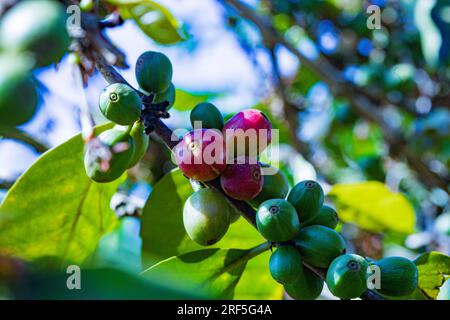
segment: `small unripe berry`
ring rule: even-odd
[[[317,182],[310,180],[306,180],[297,184],[290,192],[287,199],[296,209],[299,216],[300,222],[305,222],[314,217],[318,214],[320,208],[322,207],[324,199],[324,195],[323,191],[321,187]]]
[[[190,120],[193,127],[195,127],[195,122],[201,123],[202,128],[206,128],[222,130],[224,125],[223,117],[221,113],[216,106],[211,103],[204,102],[196,105],[190,114]]]
[[[417,288],[418,282],[418,270],[416,265],[411,261],[403,257],[387,257],[373,263],[380,268],[380,289],[377,289],[380,293],[391,296],[404,296],[412,293]]]
[[[264,175],[264,180],[263,187],[260,193],[253,199],[249,201],[252,206],[256,208],[263,202],[270,199],[281,198],[286,198],[289,191],[289,185],[287,180],[283,173],[275,168],[271,166],[271,170],[277,171],[274,175]],[[262,168],[264,168],[265,164],[261,164]]]
[[[249,109],[240,112],[235,115],[224,125],[223,132],[225,139],[227,148],[228,158],[231,159],[241,156],[257,157],[271,142],[271,134],[272,126],[269,120],[261,111],[253,109]]]
[[[361,296],[367,288],[367,271],[369,264],[363,257],[353,254],[347,254],[338,257],[332,262],[327,272],[326,281],[328,287],[332,294],[342,299],[352,299]]]
[[[168,89],[171,83],[172,77],[172,65],[167,56],[159,52],[148,51],[141,54],[137,61],[135,72],[137,81],[140,87],[150,93],[161,93]]]
[[[302,260],[300,255],[298,251],[295,247],[288,245],[282,245],[277,248],[272,254],[269,261],[269,266],[270,272],[273,278],[278,282],[283,284],[287,284],[292,282],[297,279],[298,274],[302,272]]]
[[[190,178],[201,181],[209,181],[218,177],[226,168],[225,157],[222,134],[216,130],[198,129],[200,130],[194,130],[185,135],[182,140],[178,143],[174,149],[177,164],[184,175]]]
[[[154,104],[161,103],[167,101],[169,104],[166,110],[170,109],[174,104],[176,96],[176,90],[173,84],[171,83],[168,89],[160,93],[155,94],[154,97],[153,102]]]
[[[301,229],[295,238],[295,244],[304,260],[314,266],[324,268],[328,267],[335,258],[345,253],[345,242],[341,235],[334,230],[320,225],[314,225]]]
[[[149,145],[149,138],[145,131],[144,124],[140,121],[136,121],[133,125],[129,133],[133,140],[135,145],[135,151],[131,161],[130,160],[129,168],[130,168],[136,165],[146,153]],[[118,130],[126,131],[130,130],[128,126],[117,126],[113,127]]]
[[[186,231],[191,239],[201,245],[208,246],[218,242],[225,234],[228,229],[230,223],[229,210],[229,205],[223,195],[218,192],[211,189],[205,188],[196,192],[189,197],[185,203],[183,211],[183,220]]]
[[[302,226],[303,227],[315,225],[320,225],[328,227],[332,229],[335,229],[339,221],[338,216],[335,210],[332,208],[328,206],[324,205],[319,211],[319,213],[311,219],[305,222]]]
[[[99,102],[99,106],[102,113],[107,119],[121,125],[130,125],[139,119],[142,107],[142,103],[138,94],[128,85],[120,83],[116,83],[108,86],[104,89],[100,96]]]
[[[261,169],[259,163],[257,163],[256,159],[252,159],[245,157],[237,158],[233,164],[229,164],[223,172],[221,176],[221,185],[225,193],[229,196],[237,200],[247,201],[252,199],[258,195],[262,189],[263,183],[263,177],[261,174]]]
[[[313,300],[320,296],[323,289],[324,281],[316,274],[310,270],[306,267],[302,266],[301,271],[303,272],[299,272],[297,278],[292,282],[284,285],[285,290],[291,297],[297,300]]]

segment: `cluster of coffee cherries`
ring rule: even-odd
[[[86,144],[84,162],[87,175],[96,182],[104,183],[113,181],[120,177],[127,169],[136,165],[147,151],[149,143],[148,129],[151,124],[152,117],[166,117],[167,111],[175,102],[175,89],[171,81],[172,77],[172,66],[170,61],[163,53],[149,51],[144,53],[138,58],[135,71],[140,90],[138,91],[123,83],[115,83],[105,87],[99,98],[99,109],[105,117],[116,124],[114,127],[101,133],[97,138],[90,141]]]

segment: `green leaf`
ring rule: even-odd
[[[170,11],[162,5],[153,0],[106,0],[111,4],[119,6],[123,18],[130,19],[134,19],[141,30],[148,36],[160,44],[174,44],[183,41],[184,39],[183,35],[181,34],[180,27],[177,21]]]
[[[173,108],[179,111],[189,111],[193,109],[199,103],[207,101],[218,96],[218,94],[210,93],[196,93],[188,92],[177,88],[176,93],[176,99]]]
[[[177,168],[160,180],[155,186],[143,210],[141,237],[143,241],[143,252],[145,265],[149,267],[160,261],[204,248],[192,241],[186,234],[183,223],[183,208],[185,200],[194,192],[189,182]],[[249,274],[245,271],[235,291],[235,297],[250,299],[266,298],[271,299],[281,299],[281,286],[271,279],[268,267],[268,255],[264,254],[248,262]],[[258,245],[264,240],[261,236],[245,219],[241,218],[231,226],[222,240],[211,248],[232,248],[246,250],[250,247]],[[192,273],[197,272],[194,267]]]
[[[235,288],[245,269],[247,262],[254,257],[269,249],[269,244],[266,242],[259,246],[248,250],[236,249],[205,249],[191,252],[167,259],[146,270],[142,275],[158,278],[165,278],[172,283],[182,283],[195,290],[200,290],[206,292],[208,296],[216,298],[229,299],[233,297]]]
[[[402,194],[392,192],[382,183],[373,181],[368,182],[345,184],[337,184],[333,186],[329,194],[333,199],[338,210],[339,218],[343,221],[349,223],[353,223],[364,229],[375,232],[380,232],[391,231],[406,234],[410,234],[414,232],[416,219],[413,207]]]
[[[414,261],[418,268],[419,274],[419,282],[418,286],[421,291],[430,298],[435,299],[439,293],[439,289],[444,283],[446,278],[450,276],[450,257],[442,253],[438,252],[429,252],[422,254]]]
[[[113,228],[117,220],[114,213],[109,207],[110,199],[115,192],[122,179],[106,184],[98,184],[89,179],[85,172],[83,162],[83,153],[84,143],[80,134],[61,145],[45,153],[21,176],[8,193],[0,207],[0,255],[13,255],[28,260],[34,260],[47,257],[54,257],[62,262],[81,263],[95,248],[101,236]],[[111,123],[98,128],[97,133],[110,128]]]

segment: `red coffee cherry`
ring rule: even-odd
[[[221,179],[221,186],[227,195],[235,199],[245,201],[253,199],[261,192],[263,185],[263,178],[260,165],[254,158],[244,157],[238,157],[233,164],[228,165],[226,169],[222,174]]]
[[[220,131],[211,129],[198,129],[190,132],[178,143],[174,149],[177,164],[184,175],[190,178],[201,181],[209,181],[218,177],[226,168],[225,153],[223,138]]]

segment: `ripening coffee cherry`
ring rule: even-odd
[[[142,103],[140,98],[133,88],[125,84],[119,83],[115,83],[106,87],[101,94],[99,100],[99,106],[102,113],[107,119],[121,125],[130,125],[139,119],[142,107]]]
[[[306,267],[302,265],[301,272],[299,272],[297,278],[293,282],[284,285],[285,290],[291,297],[297,300],[313,300],[320,296],[323,288],[324,282],[321,278],[312,271]]]
[[[302,226],[303,227],[315,225],[320,225],[328,227],[332,229],[335,229],[339,221],[338,216],[335,210],[332,208],[328,206],[324,205],[319,211],[319,213],[311,219],[305,222]]]
[[[229,210],[229,205],[223,195],[214,190],[206,188],[196,192],[189,197],[185,203],[183,211],[183,222],[187,233],[192,240],[203,246],[209,246],[219,241],[224,236],[228,229],[230,223]]]
[[[271,134],[272,126],[269,120],[261,111],[253,109],[249,109],[240,112],[235,115],[224,125],[223,132],[225,139],[227,148],[228,158],[231,159],[241,156],[246,156],[257,157],[271,142]]]
[[[444,283],[440,288],[439,293],[437,297],[437,300],[450,300],[450,279],[447,279]]]
[[[321,187],[317,182],[310,180],[306,180],[297,184],[290,192],[287,199],[296,209],[299,216],[300,222],[305,222],[314,217],[318,214],[320,208],[322,207],[324,199],[324,195],[323,191]]]
[[[202,128],[216,129],[221,130],[223,129],[224,123],[223,117],[221,113],[217,107],[211,103],[205,102],[196,105],[190,113],[190,117],[191,125],[195,128],[195,122],[200,122]]]
[[[1,56],[0,61],[0,124],[13,127],[24,123],[30,120],[34,115],[38,105],[38,95],[36,86],[31,76],[22,63],[20,59],[14,59],[14,57]]]
[[[282,242],[287,241],[293,238],[300,228],[300,223],[294,207],[287,201],[283,199],[271,199],[262,203],[258,209],[256,216],[257,227],[262,236],[268,240],[276,242]]]
[[[367,270],[369,266],[368,262],[361,256],[353,254],[347,254],[338,257],[332,262],[327,271],[326,282],[327,286],[332,294],[342,299],[352,299],[361,296],[367,288]]]
[[[387,257],[373,263],[380,268],[380,284],[381,288],[377,290],[382,294],[390,296],[403,296],[411,294],[417,287],[418,283],[418,270],[416,265],[408,259],[403,257]]]
[[[158,93],[157,92],[154,96],[153,102],[154,104],[161,103],[167,101],[169,104],[166,110],[170,109],[174,104],[176,96],[176,90],[173,84],[171,83],[169,87],[169,88],[162,92]]]
[[[234,163],[228,165],[221,175],[221,184],[222,188],[227,195],[237,200],[245,201],[250,200],[257,196],[262,189],[264,177],[261,174],[261,169],[259,163],[254,159],[244,157],[240,157],[235,159]]]
[[[101,143],[108,147],[112,157],[107,162],[105,167],[98,154],[99,151],[94,144],[88,144],[85,151],[84,162],[86,173],[94,181],[103,183],[113,181],[120,177],[127,169],[133,157],[135,150],[135,145],[133,140],[127,132],[113,128],[109,130],[102,132],[98,137]]]
[[[209,181],[218,177],[226,168],[225,153],[222,135],[220,131],[208,129],[198,129],[190,132],[178,143],[174,149],[174,152],[177,164],[184,175],[190,178],[201,181]]]
[[[324,226],[314,225],[301,229],[295,238],[295,245],[306,262],[314,266],[324,268],[328,267],[335,258],[345,253],[345,242],[341,235],[334,230]]]
[[[299,274],[303,271],[302,260],[300,255],[298,251],[295,247],[288,245],[283,245],[277,247],[276,251],[272,253],[269,262],[269,266],[270,272],[274,280],[280,283],[284,284],[288,284],[295,281]]]
[[[31,53],[35,60],[37,67],[42,67],[50,64],[59,62],[66,51],[70,43],[70,39],[66,27],[66,23],[67,17],[64,6],[56,1],[43,0],[41,1],[23,1],[12,7],[5,15],[1,21],[0,26],[0,46],[3,50],[18,53]]]
[[[159,52],[147,51],[142,54],[138,59],[136,65],[135,73],[138,84],[141,88],[150,93],[160,93],[166,91],[169,87],[171,83],[173,70],[172,69],[172,65],[167,56]]]
[[[272,171],[277,172],[273,175],[264,175],[264,182],[263,187],[260,193],[253,199],[249,201],[252,206],[256,208],[263,202],[270,199],[281,198],[285,199],[289,191],[289,184],[286,178],[282,172],[271,166],[270,165]],[[264,168],[265,164],[261,164],[261,167]]]
[[[149,136],[145,133],[145,129],[144,125],[142,121],[138,121],[133,124],[129,134],[133,139],[135,146],[135,151],[131,161],[130,160],[129,168],[133,167],[140,161],[147,151],[149,144]],[[128,131],[129,127],[127,126],[117,126],[113,127],[118,130]]]

